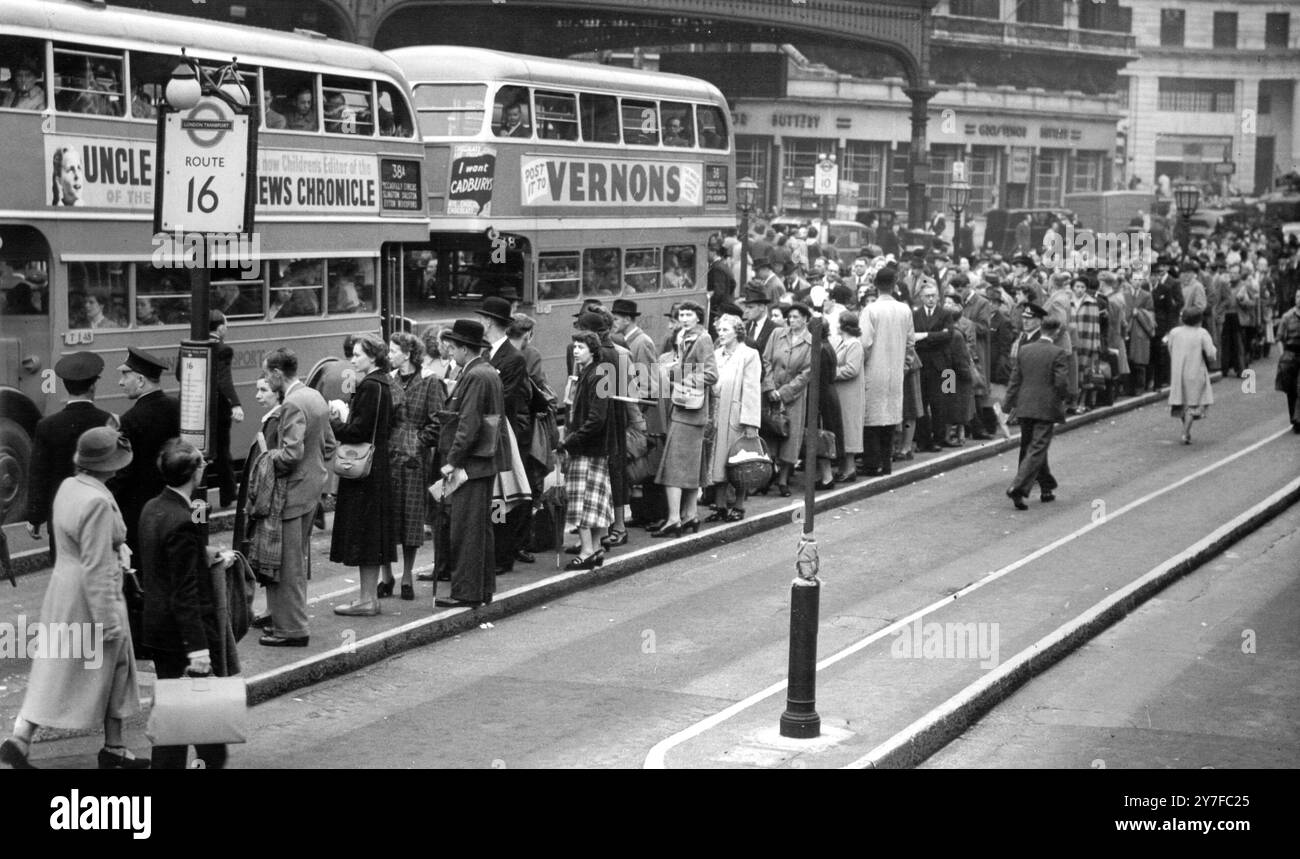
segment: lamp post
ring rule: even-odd
[[[1191,229],[1190,220],[1195,213],[1199,204],[1201,192],[1198,185],[1190,183],[1184,183],[1175,187],[1174,192],[1175,201],[1183,227],[1183,250],[1186,255],[1190,249],[1191,237]]]
[[[957,180],[949,186],[947,194],[947,202],[954,215],[954,234],[953,251],[954,261],[961,256],[963,250],[962,239],[962,215],[969,202],[971,187],[967,181]]]
[[[815,179],[815,186],[818,190],[822,228],[818,235],[819,240],[824,242],[829,239],[830,231],[829,223],[832,203],[838,193],[838,186],[837,157],[835,152],[824,154],[819,154],[819,162]]]
[[[206,441],[204,453],[209,462],[215,457],[214,382],[216,341],[212,339],[210,329],[210,273],[204,259],[204,265],[190,264],[191,312],[190,338],[182,342],[182,354],[187,365],[202,369],[204,388],[197,390],[182,380],[182,416],[186,414],[186,399],[198,396],[202,401],[203,437]],[[164,90],[164,97],[173,114],[193,111],[203,98],[220,100],[238,115],[247,113],[250,102],[249,90],[241,83],[236,59],[214,71],[206,70],[182,50],[182,63],[175,68]],[[167,119],[166,110],[159,112],[159,131],[160,151]],[[251,124],[249,150],[255,146]],[[201,530],[206,538],[207,530],[205,514]],[[252,225],[246,219],[244,228],[251,233]],[[203,501],[203,489],[198,489],[195,494]],[[229,169],[238,170],[240,165],[231,165]],[[244,165],[246,170],[256,165]]]
[[[748,255],[749,251],[750,215],[753,210],[758,188],[757,183],[749,176],[745,176],[736,182],[737,203],[741,214],[741,240],[739,278],[737,289],[738,293],[743,296],[743,291],[748,280]]]

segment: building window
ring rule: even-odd
[[[1042,149],[1037,157],[1034,173],[1033,208],[1050,208],[1060,205],[1062,199],[1065,161],[1066,151]]]
[[[962,146],[935,144],[930,147],[929,166],[931,181],[927,183],[928,210],[932,212],[947,212],[947,192],[952,179],[952,164],[964,157]]]
[[[1079,5],[1079,29],[1132,33],[1132,8],[1120,6],[1118,0],[1092,0]]]
[[[1271,94],[1267,88],[1266,82],[1261,82],[1258,93],[1257,110],[1257,115],[1266,115],[1271,113]]]
[[[1234,95],[1235,83],[1231,80],[1177,78],[1159,78],[1158,110],[1175,112],[1230,113],[1234,111]]]
[[[858,196],[857,203],[860,210],[874,208],[879,204],[884,181],[884,166],[885,144],[856,141],[849,141],[845,149],[842,175],[845,180],[858,183]]]
[[[1234,12],[1214,12],[1213,19],[1213,45],[1217,48],[1237,48],[1237,29],[1238,15]]]
[[[781,177],[783,182],[808,179],[812,178],[821,155],[836,151],[834,142],[811,139],[797,139],[787,138],[783,141],[782,154],[782,172]]]
[[[999,0],[950,0],[950,14],[954,16],[973,17],[991,19],[999,19]]]
[[[974,147],[971,154],[967,159],[967,169],[968,179],[971,185],[971,193],[966,211],[967,215],[978,215],[995,206],[998,183],[997,171],[999,162],[1000,149],[996,147]]]
[[[1106,153],[1100,152],[1077,152],[1073,158],[1070,173],[1068,193],[1093,192],[1102,190],[1102,180],[1103,166]]]
[[[1117,92],[1119,109],[1123,111],[1127,111],[1130,105],[1130,92],[1132,85],[1133,78],[1125,77],[1122,76],[1118,78]]]
[[[1162,47],[1183,47],[1185,42],[1185,11],[1180,9],[1161,9],[1161,18],[1160,43]]]
[[[1289,43],[1289,13],[1267,13],[1265,19],[1265,47],[1270,48],[1287,48]]]
[[[1016,7],[1016,19],[1019,23],[1064,26],[1064,0],[1021,0]]]
[[[770,208],[769,199],[768,144],[765,139],[758,138],[736,137],[736,174],[738,178],[751,177],[759,187],[755,196],[755,210],[764,212]]]

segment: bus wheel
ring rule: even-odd
[[[31,441],[25,431],[15,422],[6,418],[0,418],[0,523],[6,524],[12,521],[19,521],[25,514],[27,485],[32,449]]]

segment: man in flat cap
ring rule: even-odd
[[[156,462],[163,445],[180,434],[180,403],[178,399],[162,392],[160,378],[167,366],[164,360],[142,349],[128,346],[128,358],[118,369],[121,374],[119,385],[133,404],[121,417],[121,434],[131,442],[134,456],[131,464],[120,472],[110,485],[123,516],[127,530],[127,543],[135,557],[139,557],[138,520],[144,505],[163,490],[166,484]]]
[[[1003,407],[1009,414],[1013,413],[1020,423],[1020,455],[1019,468],[1014,481],[1006,493],[1018,510],[1028,510],[1025,500],[1036,482],[1039,486],[1043,503],[1054,501],[1057,484],[1048,464],[1048,454],[1056,422],[1065,421],[1065,404],[1070,394],[1067,350],[1051,342],[1061,322],[1037,304],[1026,304],[1022,312],[1023,335],[1017,346],[1011,377]]]
[[[28,533],[39,540],[41,526],[49,521],[54,497],[63,480],[75,474],[73,459],[79,438],[86,430],[116,422],[115,416],[94,406],[95,387],[104,367],[103,358],[91,352],[83,351],[64,356],[55,365],[55,373],[60,379],[69,397],[66,406],[60,411],[41,419],[36,426],[29,474],[26,518]],[[55,542],[50,540],[51,562],[55,560]]]

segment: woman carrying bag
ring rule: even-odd
[[[340,446],[371,444],[369,471],[364,477],[345,477],[340,478],[329,560],[348,566],[359,566],[360,594],[357,601],[334,609],[336,614],[347,616],[374,616],[380,613],[377,588],[381,565],[396,562],[397,524],[394,515],[389,443],[395,416],[389,376],[388,350],[383,341],[372,335],[361,335],[354,340],[351,362],[360,379],[351,398],[349,414],[345,422],[333,408],[330,422]],[[341,449],[335,456],[335,469],[340,459]]]
[[[714,351],[718,380],[712,387],[715,400],[716,438],[709,461],[709,482],[716,486],[714,513],[706,521],[739,521],[745,517],[746,487],[728,482],[727,463],[733,448],[743,439],[758,441],[762,399],[761,382],[762,368],[761,359],[757,351],[743,342],[744,332],[742,319],[725,313],[716,324],[719,347]]]

